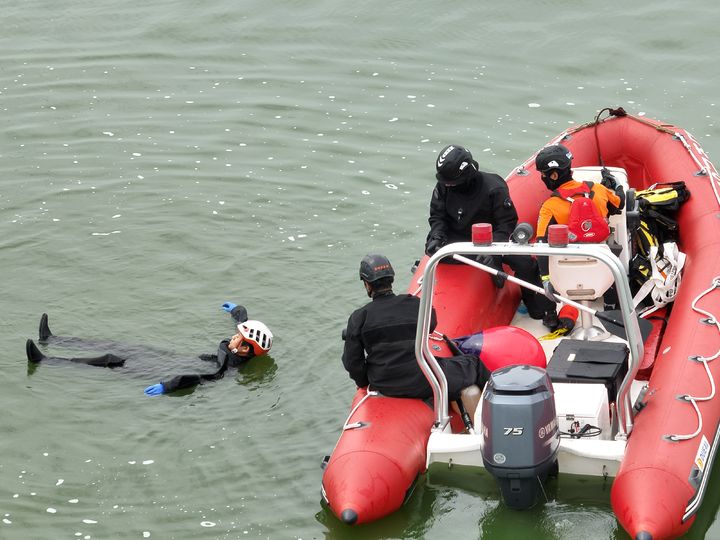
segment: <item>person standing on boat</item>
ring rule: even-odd
[[[231,337],[221,341],[216,354],[203,354],[193,358],[187,358],[152,347],[120,343],[106,340],[95,340],[76,337],[54,336],[49,327],[47,314],[42,315],[39,328],[39,340],[41,344],[50,344],[66,348],[92,350],[113,350],[97,356],[81,357],[65,357],[45,356],[30,338],[26,343],[26,354],[29,362],[34,364],[41,363],[71,362],[99,367],[118,368],[126,369],[149,376],[159,368],[164,370],[168,368],[168,360],[172,360],[176,368],[194,370],[198,359],[215,364],[215,370],[209,373],[192,372],[168,378],[146,388],[144,394],[153,396],[195,386],[204,382],[221,379],[229,367],[238,367],[256,356],[261,356],[270,351],[273,335],[263,322],[248,319],[246,307],[225,301],[220,307],[232,316],[236,324],[237,333]]]
[[[376,254],[364,256],[360,264],[359,274],[368,296],[373,300],[352,313],[347,324],[342,362],[354,382],[360,388],[368,386],[384,395],[393,397],[424,398],[432,397],[432,390],[415,357],[415,342],[419,310],[419,297],[407,294],[395,295],[392,288],[395,272],[386,256]],[[482,389],[490,373],[477,356],[461,355],[453,357],[437,359],[447,378],[449,397],[453,401],[458,399],[465,388],[477,385]],[[436,326],[436,316],[433,309],[431,324],[431,332]]]
[[[548,146],[540,150],[536,156],[535,164],[543,182],[550,191],[557,195],[558,191],[571,193],[583,187],[583,183],[574,180],[572,176],[572,154],[568,148],[560,144]],[[625,203],[625,194],[622,185],[617,183],[612,174],[603,168],[601,183],[593,183],[590,194],[592,202],[599,211],[603,218],[620,213]],[[562,197],[554,195],[545,200],[539,212],[536,234],[537,242],[547,242],[547,237],[549,226],[555,224],[569,224],[571,202]],[[552,295],[548,272],[548,257],[539,257],[541,279],[544,287],[548,294]],[[606,309],[614,309],[617,299],[614,287],[605,294]]]
[[[430,229],[426,239],[425,252],[429,256],[448,243],[470,241],[473,223],[490,223],[493,229],[493,242],[507,242],[517,225],[518,216],[506,183],[503,178],[496,174],[480,171],[469,150],[459,145],[448,145],[440,153],[436,161],[436,185],[431,196],[429,221]],[[502,271],[502,263],[507,264],[514,272],[516,277],[540,287],[541,283],[537,262],[531,256],[513,255],[486,257],[481,262]],[[523,287],[520,293],[532,319],[543,319],[543,323],[553,330],[557,325],[555,303],[544,296]],[[498,288],[504,287],[504,280],[496,274],[492,280]]]

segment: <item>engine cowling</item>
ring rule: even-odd
[[[528,365],[514,365],[497,369],[492,373],[483,393],[481,416],[482,452],[484,466],[497,480],[505,502],[509,507],[520,509],[528,508],[534,505],[540,491],[540,483],[546,479],[549,473],[557,470],[557,457],[560,441],[560,435],[557,423],[552,382],[544,369]]]

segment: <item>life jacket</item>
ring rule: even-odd
[[[654,184],[649,189],[636,192],[640,221],[635,240],[637,252],[649,258],[650,249],[654,246],[659,248],[659,252],[662,256],[662,245],[668,242],[676,242],[678,238],[678,225],[675,214],[679,208],[690,196],[690,192],[682,181],[666,183]]]
[[[571,189],[558,189],[552,192],[552,196],[560,197],[570,202],[571,206],[568,221],[569,239],[571,243],[600,243],[606,241],[610,234],[610,229],[607,221],[593,201],[594,194],[592,190],[593,182],[584,182],[578,187]]]
[[[679,250],[677,243],[678,237],[678,224],[675,214],[682,204],[691,196],[683,181],[666,183],[654,184],[649,189],[636,192],[640,222],[634,233],[635,255],[631,261],[629,273],[631,288],[634,294],[634,305],[650,313],[673,302],[681,282],[681,272],[685,262],[685,254]]]
[[[643,315],[651,313],[673,302],[681,283],[681,273],[685,263],[686,255],[678,249],[677,243],[668,242],[660,246],[654,246],[650,248],[649,256],[644,263],[635,258],[633,262],[633,270],[641,273],[646,278],[637,291],[633,299],[634,307],[638,307],[644,303],[646,307],[643,311]],[[649,297],[652,303],[645,301]]]
[[[659,183],[655,183],[648,189],[636,192],[636,199],[639,202],[641,211],[645,208],[649,207],[666,212],[674,212],[678,210],[682,204],[690,197],[690,193],[686,186],[684,181],[675,181],[677,182]]]

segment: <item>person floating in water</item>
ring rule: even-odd
[[[50,331],[47,314],[42,314],[39,327],[39,343],[45,345],[55,345],[67,348],[86,350],[113,350],[98,356],[78,357],[66,357],[46,356],[30,338],[26,343],[26,352],[28,361],[36,364],[41,362],[46,363],[71,362],[99,367],[120,368],[139,372],[150,377],[158,367],[167,368],[168,364],[167,360],[171,357],[173,366],[191,372],[163,379],[159,383],[146,387],[144,393],[149,396],[153,396],[193,387],[206,381],[212,381],[222,378],[229,367],[237,367],[255,357],[267,354],[272,346],[273,334],[265,324],[256,320],[249,320],[246,307],[225,301],[221,307],[232,316],[237,326],[237,333],[230,337],[221,341],[216,354],[202,354],[192,359],[176,357],[166,351],[147,346],[133,345],[104,340],[94,340],[76,337],[56,336]],[[203,361],[214,363],[216,370],[209,373],[197,373],[197,358]],[[148,362],[148,358],[162,360]]]

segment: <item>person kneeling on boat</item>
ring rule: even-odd
[[[436,161],[436,184],[431,198],[429,221],[430,227],[425,246],[426,255],[431,255],[446,244],[457,242],[467,242],[471,240],[472,227],[473,223],[490,223],[493,229],[493,242],[507,242],[517,225],[518,215],[504,179],[497,174],[480,171],[469,150],[459,145],[449,145],[441,151]],[[500,271],[504,262],[513,270],[516,277],[540,287],[541,283],[537,262],[530,256],[517,255],[487,256],[479,261]],[[556,323],[555,304],[542,295],[521,287],[521,295],[531,318],[542,319],[546,325],[552,329]],[[495,275],[492,280],[497,288],[504,287],[504,279],[499,275]],[[453,259],[445,259],[441,262],[453,263]]]
[[[180,357],[170,352],[147,346],[120,343],[107,340],[95,340],[76,337],[56,336],[50,331],[47,314],[42,315],[39,328],[39,340],[41,344],[50,344],[66,348],[92,350],[104,349],[113,351],[98,356],[86,357],[57,357],[44,355],[30,338],[26,343],[27,360],[34,364],[42,363],[71,362],[99,367],[119,368],[149,376],[159,369],[166,370],[170,361],[181,369],[194,369],[198,359],[216,364],[217,369],[210,373],[187,373],[164,379],[159,383],[147,387],[143,393],[152,396],[192,387],[204,382],[223,378],[229,367],[238,367],[254,357],[265,355],[271,349],[273,335],[263,322],[248,319],[246,307],[225,301],[220,307],[232,316],[236,324],[237,333],[231,337],[221,341],[216,354],[203,354],[193,358]]]
[[[407,294],[397,295],[393,293],[394,270],[389,260],[383,255],[374,254],[365,256],[360,263],[359,275],[367,293],[372,301],[351,313],[347,324],[342,362],[354,382],[360,388],[368,386],[386,396],[429,399],[434,394],[415,357],[415,342],[420,301],[418,297]],[[477,356],[460,355],[448,358],[436,358],[447,378],[449,397],[452,401],[457,400],[464,389],[478,385],[481,389],[491,374]],[[431,325],[431,332],[436,326],[436,316],[433,309]]]
[[[589,190],[587,195],[599,212],[601,219],[607,220],[607,216],[620,213],[624,207],[625,201],[624,189],[606,169],[602,169],[602,183],[592,183],[592,187],[586,186],[581,182],[573,180],[571,167],[572,161],[572,154],[568,148],[560,144],[548,146],[540,150],[536,156],[535,164],[543,182],[553,195],[544,201],[539,212],[536,234],[538,242],[547,242],[547,238],[549,226],[554,224],[569,225],[572,204],[569,199]],[[542,283],[548,297],[553,298],[554,291],[549,280],[548,257],[539,257],[539,264]],[[614,285],[604,296],[606,309],[615,309],[617,302],[617,295]]]

